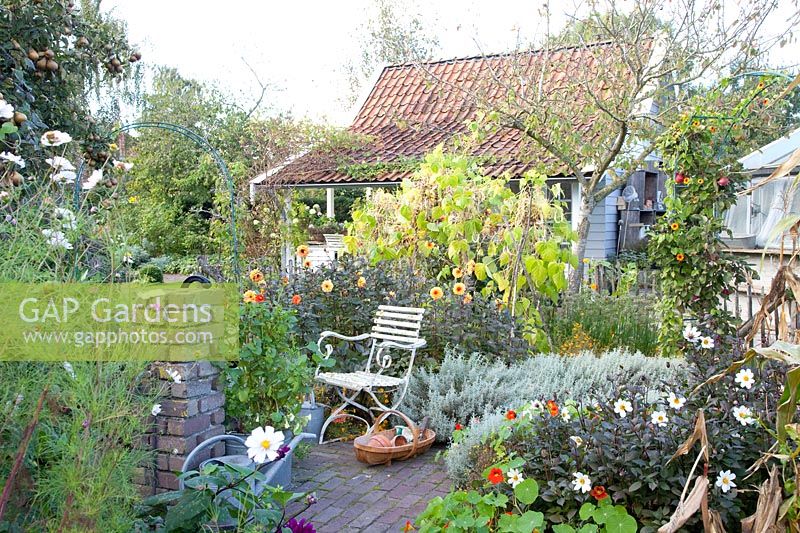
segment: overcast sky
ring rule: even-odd
[[[297,116],[327,120],[343,126],[352,118],[352,110],[343,103],[349,89],[344,68],[348,61],[357,61],[361,53],[358,32],[367,21],[373,7],[371,0],[103,0],[103,7],[128,23],[129,40],[138,45],[147,63],[174,66],[185,76],[215,83],[241,102],[252,102],[260,90],[243,58],[272,89],[267,95],[272,110],[290,111]],[[467,56],[485,52],[500,52],[515,48],[522,35],[527,42],[544,32],[547,23],[539,13],[543,1],[517,0],[407,0],[422,15],[426,26],[434,30],[441,46],[441,58]],[[552,0],[551,30],[556,30],[566,24],[566,14],[575,12],[575,0]],[[784,64],[800,61],[800,50],[796,44],[778,54],[777,61]]]

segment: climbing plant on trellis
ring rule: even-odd
[[[759,83],[735,101],[725,93],[734,79],[725,80],[719,86],[698,98],[695,107],[683,115],[657,140],[657,148],[663,158],[665,171],[670,174],[673,192],[665,201],[667,212],[652,228],[650,251],[651,258],[660,270],[662,297],[659,302],[662,318],[660,341],[664,353],[681,352],[687,344],[681,332],[687,323],[700,327],[718,344],[735,333],[736,318],[720,304],[720,298],[733,293],[739,283],[757,275],[746,262],[729,252],[721,239],[727,232],[723,214],[736,203],[737,194],[749,185],[750,177],[738,162],[743,144],[755,124],[769,116],[775,104],[772,95],[778,98],[785,95],[784,84],[786,77],[780,74],[760,72],[743,76],[759,76]]]
[[[114,137],[119,134],[140,129],[157,129],[175,133],[187,138],[192,141],[209,155],[217,166],[225,181],[229,199],[228,210],[228,220],[230,228],[231,248],[230,266],[234,279],[239,283],[241,270],[240,263],[236,211],[237,202],[236,189],[233,179],[225,162],[219,153],[209,141],[195,131],[179,125],[165,122],[137,122],[124,125],[110,133],[109,137]],[[82,184],[79,178],[75,183],[73,194],[73,206],[76,212],[80,210],[81,204],[81,192]],[[76,253],[74,267],[74,277],[78,278],[78,262]],[[82,177],[85,166],[85,162],[80,165],[77,175]]]

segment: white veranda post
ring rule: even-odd
[[[417,350],[425,346],[426,342],[420,335],[421,323],[425,309],[419,308],[380,305],[376,313],[372,332],[350,337],[329,331],[322,332],[318,342],[318,347],[326,359],[332,355],[334,347],[325,340],[331,338],[354,342],[372,339],[371,346],[365,369],[349,373],[321,372],[319,366],[316,371],[316,380],[335,389],[343,403],[334,409],[321,428],[318,442],[325,443],[324,435],[327,428],[333,420],[342,417],[350,417],[360,420],[369,428],[375,419],[373,411],[381,412],[398,408],[406,393]],[[394,361],[390,353],[397,350],[409,352],[408,366],[397,377],[384,373],[391,368]],[[368,407],[358,402],[358,396],[363,392],[376,404]],[[392,394],[391,407],[384,404],[376,394],[383,392]],[[344,411],[349,405],[364,412],[370,420]]]
[[[326,188],[326,216],[329,218],[335,218],[334,199],[334,188]]]

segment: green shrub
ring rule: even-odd
[[[617,382],[622,378],[627,382],[644,380],[654,383],[680,377],[684,367],[681,361],[649,358],[617,351],[598,356],[588,353],[568,358],[556,355],[539,355],[508,365],[498,359],[492,359],[477,353],[467,356],[462,352],[448,351],[438,370],[419,369],[413,374],[403,408],[412,418],[420,420],[425,416],[431,416],[431,427],[437,432],[437,439],[444,441],[449,440],[456,422],[466,427],[475,419],[489,419],[491,415],[526,400],[541,400],[592,395],[598,398],[607,398],[612,395]]]
[[[302,427],[296,417],[299,412],[304,395],[310,392],[313,375],[312,364],[319,363],[311,351],[300,346],[291,334],[297,320],[292,311],[275,304],[253,302],[243,304],[240,313],[240,358],[224,371],[227,383],[226,412],[240,432],[259,426],[270,425],[282,430],[287,428],[296,431]]]
[[[131,268],[135,268],[148,262],[150,255],[141,245],[130,245],[123,253],[123,262],[127,264]]]
[[[163,283],[163,273],[161,269],[157,266],[152,264],[148,264],[143,266],[138,270],[137,275],[138,279],[143,282],[148,283]]]
[[[546,406],[519,403],[515,405],[516,417],[512,420],[499,414],[455,434],[454,443],[446,457],[447,468],[459,488],[481,488],[485,483],[485,469],[509,458],[522,460],[524,476],[538,480],[541,502],[533,508],[552,521],[573,523],[582,505],[594,501],[590,494],[578,493],[572,485],[573,474],[580,472],[589,476],[592,486],[604,486],[614,503],[622,505],[648,531],[653,531],[666,522],[674,510],[700,447],[696,444],[688,454],[670,461],[671,457],[693,432],[697,410],[704,409],[709,446],[710,507],[719,511],[725,523],[732,525],[754,511],[757,492],[740,490],[746,486],[756,486],[764,480],[764,469],[745,481],[746,471],[772,443],[770,433],[756,421],[771,420],[772,410],[780,396],[780,375],[773,367],[757,372],[756,385],[750,390],[740,388],[731,376],[693,396],[688,395],[695,381],[673,377],[656,392],[622,371],[613,384],[613,396],[603,401],[594,393],[573,395],[575,402],[559,399],[552,414]],[[724,469],[735,473],[738,487],[725,492],[713,484]],[[740,424],[733,410],[739,405],[753,409],[753,424]],[[622,418],[614,409],[614,402],[620,398],[631,402],[631,410]],[[683,407],[676,410],[668,400],[668,391],[689,398]],[[667,418],[661,427],[652,418],[656,411],[663,411]],[[698,527],[699,517],[693,517],[687,526],[691,531]]]
[[[416,521],[421,533],[439,533],[443,531],[458,533],[471,531],[532,532],[550,530],[556,533],[575,533],[577,526],[582,533],[636,533],[638,529],[635,521],[622,506],[614,506],[606,497],[596,504],[587,502],[581,507],[580,516],[573,521],[576,527],[562,523],[549,523],[543,513],[534,510],[539,503],[539,485],[535,479],[527,478],[512,486],[506,479],[510,472],[523,466],[524,462],[513,460],[507,463],[497,465],[493,468],[502,481],[495,483],[485,482],[482,492],[460,490],[451,492],[443,498],[437,496],[429,502],[427,507]],[[498,529],[491,529],[494,523]]]
[[[576,342],[580,344],[578,336],[581,332],[586,334],[591,342],[591,349],[596,352],[614,349],[624,349],[650,356],[655,355],[659,352],[658,337],[658,320],[653,297],[628,295],[610,296],[591,291],[584,291],[579,294],[565,296],[557,307],[546,308],[543,313],[545,328],[554,351],[561,353],[570,353]]]
[[[388,262],[372,266],[362,260],[347,256],[335,264],[322,266],[313,270],[306,269],[285,280],[271,279],[266,289],[266,297],[296,311],[297,319],[295,331],[303,343],[316,342],[322,331],[331,330],[346,335],[354,335],[370,332],[378,305],[426,307],[421,336],[427,340],[427,346],[418,352],[418,363],[436,365],[442,360],[447,345],[461,346],[464,350],[495,354],[497,358],[510,361],[526,357],[529,351],[528,343],[522,338],[519,325],[507,311],[498,309],[493,301],[476,294],[471,302],[465,303],[462,298],[452,294],[447,286],[438,281],[426,279],[406,269],[394,268]],[[365,346],[341,345],[336,354],[338,364],[348,371],[366,364]],[[434,302],[428,294],[433,286],[442,286],[447,290],[441,299]],[[334,289],[327,294],[320,289],[323,280],[331,280]],[[294,295],[301,299],[296,305],[292,303]],[[359,287],[358,279],[364,277],[363,287]]]
[[[174,257],[170,257],[163,271],[168,273],[189,275],[198,272],[198,266],[196,256],[178,256]]]

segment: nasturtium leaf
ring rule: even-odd
[[[596,508],[592,503],[586,502],[580,507],[579,512],[579,516],[582,521],[586,521],[591,517],[593,513]]]
[[[514,489],[514,495],[520,502],[526,505],[530,505],[537,499],[539,492],[538,484],[533,478],[528,478],[517,485]]]
[[[544,516],[542,512],[526,511],[517,520],[517,530],[521,533],[527,533],[534,530],[536,528],[542,527],[544,520]]]
[[[608,533],[637,533],[637,524],[635,519],[627,514],[621,515],[617,513],[614,513],[609,516],[607,521],[605,524],[605,531]]]
[[[467,493],[467,497],[466,498],[469,503],[474,505],[481,501],[482,497],[481,496],[477,491],[473,490],[472,490]]]

